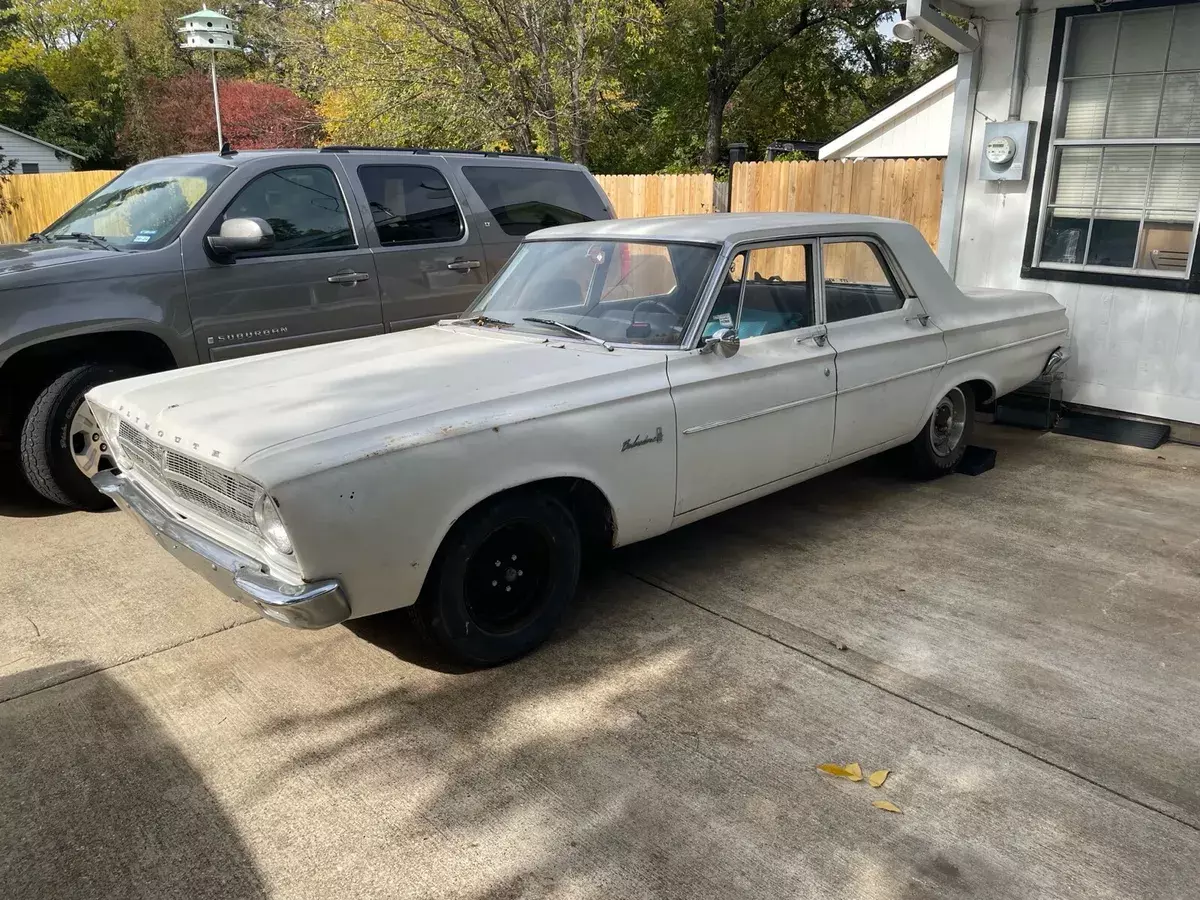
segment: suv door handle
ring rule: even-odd
[[[347,284],[352,285],[362,281],[369,280],[369,274],[350,271],[343,271],[327,277],[328,282],[334,284]]]
[[[481,262],[476,260],[462,260],[461,259],[447,263],[445,268],[454,271],[466,272],[480,267]]]

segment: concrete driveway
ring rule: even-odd
[[[259,621],[175,564],[121,515],[54,514],[10,487],[0,504],[0,561],[6,586],[0,605],[0,896],[16,898],[639,898],[1196,897],[1200,866],[1200,449],[1172,445],[1145,451],[991,427],[977,437],[1001,451],[993,473],[912,485],[878,462],[857,466],[617,554],[588,576],[576,614],[547,648],[504,669],[456,676],[419,667],[397,616],[306,634]],[[831,761],[893,772],[881,790],[825,775],[815,767]],[[901,815],[874,809],[877,798],[898,804]]]

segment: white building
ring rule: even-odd
[[[6,160],[16,160],[14,174],[34,174],[71,171],[73,167],[73,160],[83,161],[83,156],[2,125],[0,125],[0,152]]]
[[[1097,0],[1084,6],[1070,0],[1043,0],[1034,12],[1014,0],[977,0],[967,9],[945,0],[908,0],[907,18],[917,28],[959,50],[942,213],[939,255],[960,284],[1050,291],[1069,309],[1072,355],[1063,399],[1075,404],[1194,425],[1200,424],[1200,277],[1195,251],[1200,193],[1200,2]],[[965,34],[939,12],[969,16],[971,30]]]
[[[946,157],[948,153],[957,67],[952,67],[823,146],[819,150],[819,160],[890,158]]]

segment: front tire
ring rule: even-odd
[[[85,400],[85,393],[98,385],[142,374],[142,370],[126,365],[87,364],[72,368],[55,379],[39,393],[26,414],[21,430],[19,449],[22,472],[32,488],[49,501],[65,507],[97,511],[112,507],[112,502],[93,488],[89,478],[97,471],[113,466],[111,454],[104,437],[96,426]]]
[[[974,423],[975,399],[970,385],[960,385],[949,390],[940,400],[919,434],[909,445],[912,466],[916,477],[928,479],[939,477],[954,471],[961,461],[973,433]]]
[[[545,492],[523,492],[505,495],[478,507],[457,523],[446,538],[422,595],[410,612],[418,631],[439,656],[458,664],[474,667],[492,666],[518,658],[541,644],[556,626],[575,594],[580,569],[581,545],[578,525],[570,512],[557,498]]]

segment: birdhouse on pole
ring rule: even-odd
[[[237,50],[234,40],[235,30],[233,19],[204,7],[201,10],[178,18],[183,25],[178,31],[182,39],[181,48],[192,50]]]
[[[216,65],[216,51],[221,50],[237,50],[234,40],[235,28],[232,19],[216,11],[209,10],[204,5],[201,10],[178,18],[183,26],[177,30],[182,39],[181,48],[189,50],[210,50],[210,68],[217,133],[218,148],[223,154],[226,150],[222,133]]]

